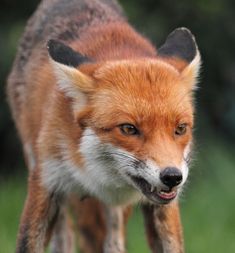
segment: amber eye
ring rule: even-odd
[[[126,135],[138,135],[139,133],[138,129],[133,125],[131,124],[123,124],[119,125],[119,127],[122,133]]]
[[[187,124],[185,123],[181,123],[183,124],[180,124],[176,127],[175,132],[175,134],[180,136],[185,134],[187,129]]]

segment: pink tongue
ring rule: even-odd
[[[176,196],[176,192],[172,192],[170,193],[158,193],[159,196],[164,199],[170,199]]]

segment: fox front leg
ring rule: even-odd
[[[125,253],[125,224],[124,209],[121,207],[108,207],[106,208],[107,226],[107,234],[104,245],[104,253]]]
[[[148,242],[152,252],[155,253],[184,253],[184,247],[182,231],[178,204],[177,202],[164,206],[144,205],[142,208],[145,222],[145,226],[147,235]]]
[[[23,212],[21,219],[19,231],[17,240],[17,244],[16,253],[43,253],[52,233],[53,227],[58,217],[60,206],[61,197],[55,194],[49,193],[46,190],[41,184],[38,175],[31,175],[29,180],[28,189],[28,193]]]
[[[75,251],[75,240],[71,222],[66,212],[65,208],[61,208],[60,212],[59,212],[57,220],[53,230],[53,232],[50,244],[50,253],[74,253]]]
[[[80,200],[74,195],[69,199],[70,209],[76,221],[77,231],[79,231],[78,242],[79,248],[81,252],[87,253],[122,252],[124,251],[117,251],[117,247],[122,250],[125,249],[125,237],[126,231],[125,231],[127,222],[132,210],[131,206],[124,208],[119,207],[117,208],[113,207],[111,208],[106,205],[98,200],[94,198],[90,197]]]

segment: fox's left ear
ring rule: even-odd
[[[184,80],[194,89],[196,87],[196,83],[199,73],[201,62],[200,51],[199,53],[198,47],[196,43],[195,38],[191,32],[186,28],[177,28],[168,36],[164,44],[159,48],[158,53],[159,57],[173,58],[180,59],[187,63],[186,67],[182,69],[181,75]]]
[[[79,100],[84,100],[86,92],[87,94],[94,89],[94,80],[89,76],[81,72],[78,68],[80,65],[89,63],[93,62],[89,58],[75,51],[71,48],[60,42],[56,40],[50,40],[47,45],[49,55],[52,61],[51,61],[54,69],[58,84],[60,89],[64,91],[67,96],[75,99],[79,97],[83,99]]]

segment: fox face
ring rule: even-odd
[[[188,176],[188,165],[192,140],[193,118],[193,93],[200,63],[200,59],[196,44],[190,32],[185,29],[178,29],[168,37],[165,44],[160,48],[156,59],[135,59],[116,61],[111,61],[95,63],[64,45],[55,41],[50,42],[49,49],[59,86],[66,96],[70,97],[73,101],[73,111],[74,119],[82,130],[78,146],[78,152],[83,159],[84,173],[78,173],[77,180],[84,189],[100,198],[104,201],[116,203],[129,202],[141,199],[147,199],[158,204],[167,204],[178,196]],[[71,59],[66,58],[69,54]]]

